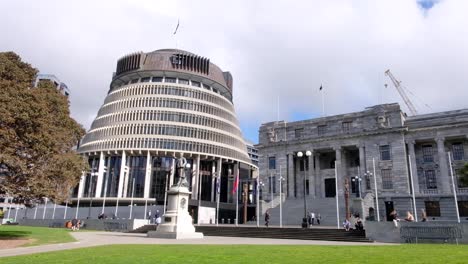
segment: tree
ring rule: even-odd
[[[463,186],[468,186],[468,163],[465,163],[463,167],[459,170],[459,179]]]
[[[17,199],[26,203],[47,197],[57,202],[61,202],[67,199],[72,188],[77,185],[83,170],[87,169],[86,161],[72,149],[85,132],[81,125],[70,117],[69,102],[51,83],[43,83],[37,88],[31,88],[38,71],[22,61],[18,55],[12,52],[0,53],[0,165],[4,174],[1,180],[0,192],[13,196]]]

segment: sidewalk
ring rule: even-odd
[[[245,244],[268,245],[349,245],[347,246],[358,245],[372,246],[379,245],[394,245],[396,244],[373,243],[340,242],[328,241],[295,240],[283,239],[246,238],[226,237],[217,237],[211,236],[200,239],[174,240],[172,239],[147,238],[145,234],[106,232],[73,232],[72,235],[79,241],[69,243],[44,245],[31,247],[23,247],[0,250],[0,257],[12,256],[38,253],[79,248],[105,245],[120,244],[194,244],[217,245],[226,244],[224,245]]]

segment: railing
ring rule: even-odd
[[[440,192],[436,189],[422,189],[419,191],[423,194],[437,194]]]
[[[455,240],[458,245],[458,239],[462,238],[462,230],[459,226],[453,225],[438,225],[436,226],[402,226],[400,230],[400,237],[407,243],[418,243],[418,239],[427,240],[443,240],[447,242]]]
[[[458,193],[468,193],[468,188],[458,188]]]

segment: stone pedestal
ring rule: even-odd
[[[188,239],[192,239],[203,238],[203,234],[195,232],[195,229],[192,223],[192,218],[188,212],[188,208],[189,196],[191,193],[186,186],[180,184],[172,187],[167,193],[168,197],[168,202],[167,211],[164,216],[164,223],[159,226],[157,230],[148,232],[147,236],[154,238]]]

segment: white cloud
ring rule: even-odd
[[[466,107],[468,75],[468,18],[465,14],[468,2],[459,0],[438,1],[430,10],[423,10],[416,1],[400,0],[374,1],[213,1],[30,1],[0,2],[2,10],[9,10],[0,17],[0,50],[13,50],[42,71],[55,74],[72,88],[72,114],[88,128],[105,97],[117,59],[125,54],[140,50],[145,51],[177,46],[209,58],[224,70],[230,70],[234,77],[235,104],[242,125],[251,127],[247,133],[251,136],[261,123],[276,119],[276,98],[281,97],[281,119],[289,119],[293,112],[310,113],[310,118],[321,112],[321,103],[318,89],[321,83],[326,91],[326,107],[329,114],[357,111],[380,102],[402,102],[389,80],[383,73],[388,68],[419,98],[431,105],[432,109],[423,108],[417,99],[413,99],[421,112],[440,111]],[[176,39],[172,33],[179,17],[181,24]],[[384,82],[389,84],[387,90],[383,89]]]

